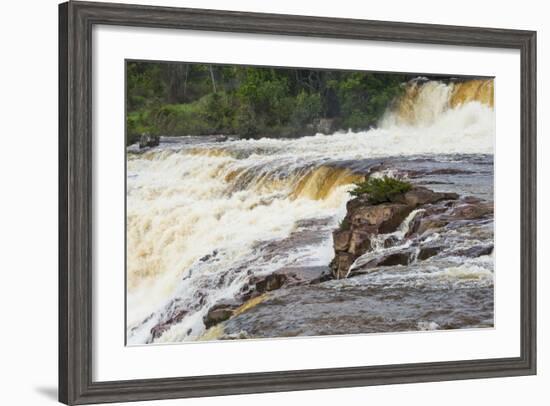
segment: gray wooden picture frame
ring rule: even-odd
[[[527,31],[313,17],[99,3],[71,2],[59,5],[59,401],[68,404],[79,404],[241,394],[327,388],[527,375],[536,374],[536,32]],[[92,380],[92,220],[92,27],[97,24],[126,26],[200,30],[399,42],[518,49],[521,56],[521,263],[521,345],[519,358],[508,358],[306,370],[138,380],[97,382]]]

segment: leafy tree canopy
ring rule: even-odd
[[[132,144],[144,133],[155,135],[190,135],[223,134],[247,137],[292,137],[312,134],[319,130],[316,126],[320,119],[330,119],[332,129],[360,130],[375,126],[388,105],[402,90],[401,84],[411,78],[405,75],[307,69],[274,68],[175,63],[129,62],[127,66],[127,143]]]

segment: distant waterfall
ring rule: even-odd
[[[432,125],[446,115],[459,114],[460,110],[468,104],[473,103],[487,109],[492,109],[494,102],[494,80],[471,80],[460,82],[452,82],[446,83],[438,81],[427,81],[417,77],[406,84],[404,94],[394,102],[393,106],[387,111],[382,121],[382,127],[390,127],[398,125],[421,126],[427,126]]]

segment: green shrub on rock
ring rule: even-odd
[[[412,188],[412,184],[408,182],[385,176],[382,178],[369,178],[362,182],[356,183],[354,189],[350,191],[350,195],[357,197],[365,195],[368,197],[368,201],[372,204],[377,204],[391,201],[396,196],[400,194],[405,193]]]

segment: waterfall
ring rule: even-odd
[[[393,106],[385,113],[380,125],[385,128],[399,126],[415,126],[426,127],[434,124],[448,116],[459,116],[462,109],[470,104],[476,105],[482,109],[492,110],[494,102],[494,83],[492,79],[455,82],[428,81],[423,78],[417,78],[405,84],[404,94],[394,101]]]
[[[493,152],[494,121],[492,80],[455,83],[416,80],[408,83],[402,96],[388,109],[378,128],[359,132],[344,132],[291,139],[228,140],[213,142],[208,139],[165,143],[142,154],[128,154],[127,167],[127,329],[129,345],[155,341],[178,341],[198,338],[204,331],[202,317],[217,301],[234,297],[251,275],[265,275],[286,266],[326,266],[332,257],[331,233],[342,217],[352,184],[364,177],[344,164],[368,158],[425,154],[476,153],[489,154]],[[290,251],[277,251],[270,243],[287,239],[305,220],[310,222],[311,241],[298,244]],[[176,318],[178,322],[159,338],[152,338],[150,331],[153,326]]]

